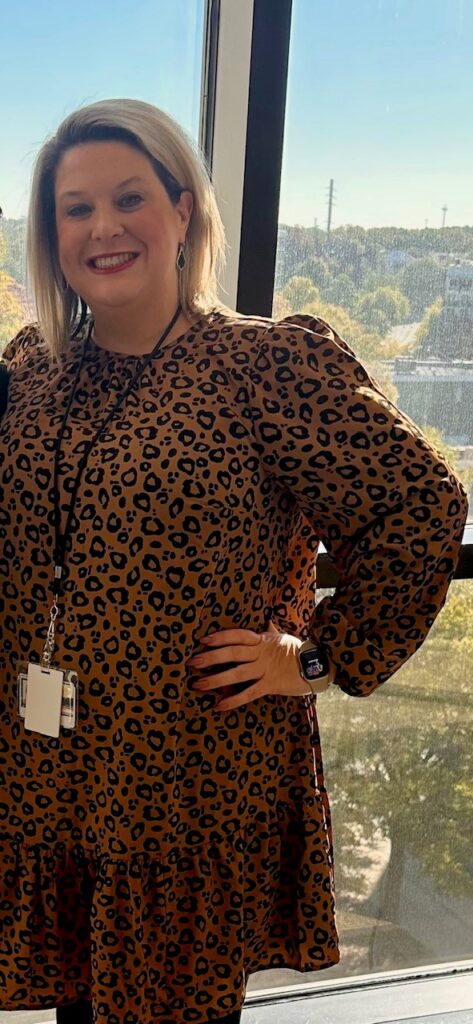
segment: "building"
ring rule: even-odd
[[[428,425],[438,429],[447,443],[452,446],[469,446],[473,444],[473,360],[460,360],[444,361],[436,359],[422,360],[405,357],[399,357],[390,362],[393,382],[399,393],[398,406],[422,428]]]
[[[440,316],[433,322],[431,330],[419,347],[418,353],[421,358],[438,358],[442,360],[470,360],[473,355],[473,261],[457,259],[446,268],[444,303]]]

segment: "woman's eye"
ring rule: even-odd
[[[142,201],[142,196],[135,194],[128,194],[121,197],[119,201],[120,203],[124,203],[125,208],[136,205],[135,202],[129,203],[128,200],[135,200]],[[84,204],[80,204],[68,210],[68,215],[73,217],[80,216],[82,211],[86,211],[90,208]]]
[[[82,210],[87,208],[83,206],[77,206],[67,211],[69,216],[75,216],[77,210]]]
[[[129,194],[122,197],[121,198],[121,202],[125,201],[123,200],[138,199],[140,202],[142,198],[140,195],[136,194]]]

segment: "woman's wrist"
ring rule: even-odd
[[[321,676],[312,680],[307,678],[302,669],[300,660],[298,655],[298,663],[300,676],[307,684],[309,688],[306,693],[324,692],[335,681],[337,673],[336,667],[331,661],[326,645],[320,643],[320,647],[324,653],[326,662],[328,667],[328,672]],[[309,641],[316,646],[319,642],[311,637],[307,637],[306,641],[297,636],[297,653],[304,643]],[[324,685],[320,684],[324,681]]]

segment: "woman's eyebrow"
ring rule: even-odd
[[[117,184],[114,188],[118,189],[134,181],[138,181],[142,182],[145,180],[138,176],[132,176]],[[78,196],[85,194],[85,193],[79,190],[70,190],[64,192],[60,194],[59,198],[62,199],[67,197]]]

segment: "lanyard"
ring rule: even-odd
[[[58,613],[57,601],[62,595],[62,578],[65,559],[66,545],[71,533],[71,523],[82,475],[87,464],[90,452],[101,434],[143,373],[145,368],[158,352],[163,342],[176,322],[181,311],[181,307],[179,303],[175,314],[151,352],[146,355],[124,393],[120,395],[114,406],[92,439],[87,443],[84,455],[79,459],[79,468],[73,488],[71,502],[67,511],[67,518],[64,534],[60,534],[60,507],[58,481],[58,469],[61,444],[71,405],[74,397],[94,323],[92,318],[84,345],[82,355],[71,392],[55,450],[54,471],[54,484],[53,488],[54,502],[55,547],[53,554],[54,576],[53,588],[54,600],[50,610],[50,621],[43,659],[45,664],[50,664],[54,646],[54,623]]]

